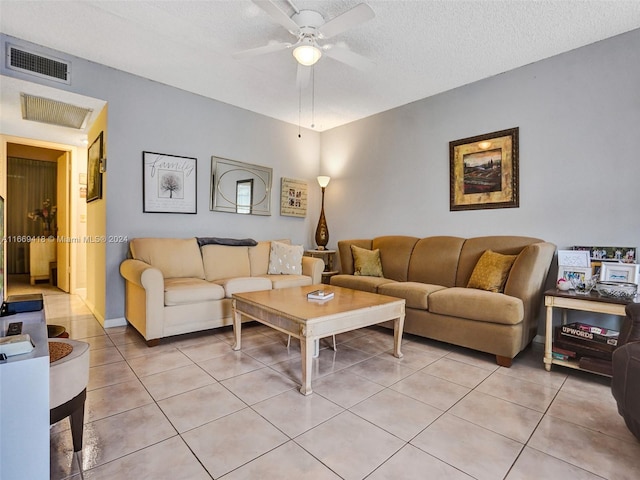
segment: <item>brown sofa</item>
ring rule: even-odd
[[[611,391],[617,403],[618,411],[623,418],[627,426],[637,439],[640,440],[640,304],[632,303],[626,306],[626,316],[619,337],[618,346],[613,353],[612,366],[612,378]]]
[[[555,250],[555,245],[536,238],[513,236],[490,236],[465,239],[451,236],[437,236],[422,238],[403,236],[383,236],[370,239],[346,240],[338,242],[342,274],[332,276],[330,284],[398,297],[406,300],[405,332],[493,354],[499,365],[510,366],[514,357],[528,345],[537,333],[537,319],[541,306],[541,297]],[[503,294],[466,287],[477,262],[486,250],[508,255],[517,255],[504,286]],[[363,276],[354,275],[354,261],[351,245],[371,250],[379,249],[383,277]]]

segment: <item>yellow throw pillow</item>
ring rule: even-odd
[[[383,277],[382,265],[381,264],[379,249],[370,250],[351,245],[351,248],[354,261],[354,275],[359,276],[364,276]]]
[[[517,256],[515,255],[505,255],[494,252],[490,250],[486,250],[480,258],[475,266],[467,286],[469,288],[481,289],[493,292],[502,293],[511,268]]]

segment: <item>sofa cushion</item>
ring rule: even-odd
[[[520,323],[524,317],[524,307],[521,299],[498,293],[475,289],[459,287],[453,287],[433,292],[429,296],[429,311],[436,314],[501,324],[514,325]]]
[[[271,241],[261,241],[254,247],[248,248],[250,264],[250,272],[251,276],[265,275],[267,274],[269,265],[270,249]]]
[[[303,245],[288,245],[282,242],[272,241],[271,246],[269,260],[268,274],[287,274],[302,275],[302,258],[304,251]]]
[[[415,282],[394,282],[384,284],[379,286],[377,293],[405,299],[407,307],[428,310],[428,298],[431,293],[447,288],[439,285],[426,284]]]
[[[172,238],[137,238],[130,241],[130,249],[132,258],[146,263],[160,270],[165,278],[191,277],[196,278],[205,278],[201,253],[195,238],[182,239]]]
[[[312,285],[312,277],[305,275],[283,275],[280,274],[276,275],[263,275],[262,277],[268,279],[272,284],[272,288],[275,289],[295,287]]]
[[[195,303],[213,300],[219,300],[224,298],[225,294],[224,288],[219,285],[214,284],[201,279],[193,278],[169,278],[164,280],[164,303],[166,306],[173,305],[179,305]]]
[[[251,276],[248,249],[251,247],[240,246],[206,245],[201,248],[202,252],[202,261],[204,265],[204,270],[206,281],[212,281],[233,277]]]
[[[271,290],[272,288],[272,283],[268,278],[262,277],[233,277],[235,278],[220,279],[215,281],[215,283],[223,287],[227,298],[231,298],[234,293],[239,293],[256,291]]]
[[[515,255],[505,255],[488,250],[486,250],[479,259],[470,277],[467,287],[485,290],[498,293],[502,293],[510,270],[517,256]]]
[[[330,283],[333,285],[352,289],[377,293],[379,286],[390,283],[395,283],[395,281],[381,277],[361,276],[339,274],[331,277]]]
[[[380,253],[379,249],[371,250],[361,248],[351,244],[351,248],[354,261],[354,275],[359,276],[363,276],[384,277],[380,257]]]

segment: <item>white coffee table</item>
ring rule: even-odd
[[[394,320],[394,356],[402,359],[401,344],[405,313],[405,300],[393,297],[334,286],[315,285],[306,287],[297,287],[264,291],[233,294],[233,324],[235,340],[234,350],[241,350],[241,320],[243,316],[252,319],[300,340],[302,367],[302,385],[299,391],[305,395],[311,394],[312,360],[314,342],[322,338],[391,320]],[[334,292],[334,298],[322,302],[307,300],[306,294],[319,288]]]

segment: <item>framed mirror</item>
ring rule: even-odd
[[[265,215],[270,215],[270,203],[272,180],[272,169],[270,168],[213,156],[211,164],[211,183],[210,210],[242,214]]]

